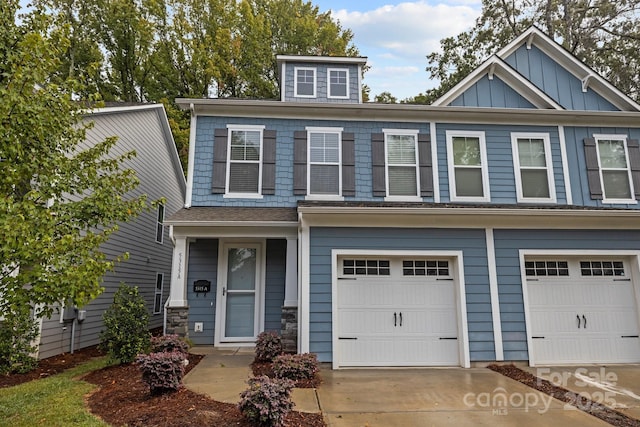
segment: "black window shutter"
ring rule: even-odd
[[[434,193],[433,182],[433,173],[430,134],[418,134],[418,146],[419,160],[420,180],[421,196],[426,197],[432,197]]]
[[[276,130],[265,130],[263,133],[263,150],[262,173],[262,195],[271,195],[275,194],[276,154]]]
[[[371,145],[372,173],[373,196],[377,196],[386,197],[385,165],[384,136],[383,133],[375,133],[371,135]]]
[[[355,196],[355,137],[354,133],[342,132],[342,196]]]
[[[634,189],[635,197],[640,199],[640,142],[636,139],[629,139],[627,142],[631,172]]]
[[[587,170],[587,173],[590,195],[592,199],[603,199],[603,194],[602,185],[600,180],[598,156],[595,138],[584,138],[584,146]]]
[[[226,178],[227,156],[228,134],[228,128],[214,129],[214,151],[212,185],[212,193],[217,194],[224,194],[226,190]]]
[[[294,131],[294,195],[307,195],[307,131]]]

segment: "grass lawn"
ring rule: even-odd
[[[104,427],[109,425],[92,415],[85,407],[84,396],[95,388],[96,386],[74,378],[107,365],[105,357],[91,361],[59,374],[44,379],[32,381],[12,387],[0,389],[0,426],[24,427],[35,426],[66,426],[75,425]]]

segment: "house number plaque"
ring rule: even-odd
[[[193,291],[196,293],[209,293],[211,290],[211,282],[206,280],[198,280],[194,282],[193,287]]]

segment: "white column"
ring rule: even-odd
[[[292,237],[287,239],[286,259],[285,282],[285,290],[284,307],[298,307],[298,273],[297,264],[298,260],[297,251],[297,239]]]
[[[186,270],[187,260],[187,252],[188,246],[186,237],[175,237],[175,247],[174,245],[172,268],[170,294],[168,307],[187,307],[188,305],[186,296],[187,294],[187,274]]]

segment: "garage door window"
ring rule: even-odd
[[[428,276],[449,277],[449,262],[440,260],[403,260],[403,276]]]
[[[525,264],[525,271],[527,276],[535,277],[542,276],[569,276],[568,261],[527,261]]]
[[[390,260],[362,259],[345,259],[343,262],[343,275],[348,276],[390,276]]]
[[[580,261],[580,267],[582,276],[625,276],[624,265],[622,261]]]

